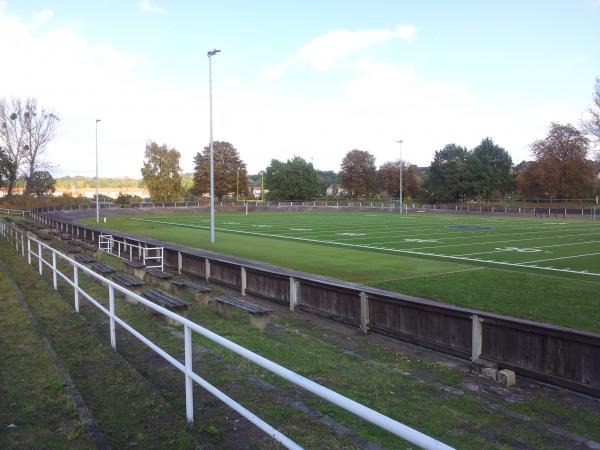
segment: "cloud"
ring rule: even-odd
[[[329,32],[315,38],[301,47],[292,55],[277,65],[266,67],[261,74],[263,78],[278,78],[282,76],[287,68],[295,64],[306,64],[314,70],[327,70],[339,63],[345,57],[357,51],[365,49],[378,43],[392,39],[410,40],[415,37],[416,31],[412,25],[399,25],[395,30],[378,29],[358,31],[338,30]]]
[[[166,10],[163,8],[156,5],[152,3],[148,0],[144,0],[140,2],[139,1],[139,6],[142,12],[144,13],[165,14]]]
[[[572,65],[578,65],[585,64],[589,61],[588,60],[585,56],[579,55],[568,60],[568,63]],[[600,3],[600,0],[598,0],[599,1]]]

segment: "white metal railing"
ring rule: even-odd
[[[198,384],[287,448],[300,449],[300,446],[194,372],[192,365],[192,332],[195,332],[292,383],[388,431],[397,436],[425,449],[449,449],[453,448],[445,444],[310,380],[239,345],[191,321],[160,306],[100,275],[46,244],[1,219],[0,224],[0,234],[6,239],[32,264],[32,258],[37,258],[38,272],[43,276],[44,265],[51,269],[53,289],[58,290],[58,276],[73,288],[75,310],[79,313],[80,295],[109,317],[109,326],[111,347],[116,351],[116,324],[121,326],[184,374],[185,378],[186,412],[187,421],[192,423],[194,419],[193,396],[193,382]],[[115,305],[115,292],[119,292],[141,303],[146,307],[183,325],[184,329],[184,363],[178,360],[131,326],[116,314]],[[80,272],[108,287],[109,306],[107,308],[78,285]],[[59,260],[66,262],[72,270],[72,278],[60,271],[57,264]],[[51,261],[45,260],[43,250],[51,253]]]
[[[31,214],[31,211],[14,209],[6,208],[0,208],[0,214],[5,214],[9,216],[11,215],[15,215],[19,216],[24,217]]]
[[[100,234],[98,238],[98,247],[100,251],[113,255],[126,260],[132,261],[136,252],[138,258],[142,260],[145,268],[160,268],[161,271],[164,270],[164,247],[146,247],[139,244],[135,244],[128,242],[124,239],[115,239],[113,235],[105,234]]]

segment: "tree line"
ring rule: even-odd
[[[313,164],[298,156],[282,161],[275,159],[257,176],[248,176],[246,166],[235,147],[227,141],[214,141],[214,176],[215,196],[219,201],[226,197],[247,198],[251,197],[249,181],[258,183],[258,176],[263,177],[266,198],[273,200],[304,200],[327,196],[341,196],[355,198],[398,198],[400,194],[400,173],[402,169],[402,194],[405,199],[439,202],[500,199],[516,195],[528,198],[589,198],[600,193],[598,177],[600,170],[600,158],[597,152],[595,161],[591,159],[592,148],[600,148],[600,78],[597,78],[588,120],[584,121],[581,130],[570,124],[551,123],[547,136],[531,144],[531,151],[534,159],[514,165],[510,153],[487,136],[472,150],[452,142],[435,152],[433,159],[428,167],[420,168],[406,161],[387,161],[377,168],[375,157],[368,150],[353,149],[344,156],[339,173],[318,171]],[[209,169],[210,147],[206,146],[194,159],[195,168],[191,187],[186,193],[180,183],[179,152],[151,142],[146,147],[146,158],[142,172],[145,183],[154,199],[161,201],[174,199],[186,195],[202,196],[209,194],[210,178]]]

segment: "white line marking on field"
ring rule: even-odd
[[[290,228],[291,231],[312,231],[312,229],[302,228]]]
[[[543,250],[538,248],[529,248],[509,247],[506,247],[502,248],[496,248],[494,249],[500,252],[509,252],[528,253],[532,253],[543,252]]]
[[[403,240],[406,242],[410,242],[425,243],[435,243],[439,242],[439,240],[431,239],[420,239],[412,238],[408,238]]]
[[[590,244],[599,243],[600,241],[596,240],[592,241],[587,241],[575,242],[560,244],[556,244],[543,246],[539,246],[536,248],[543,249],[557,247],[577,245],[585,245]],[[457,256],[470,256],[475,255],[495,253],[499,253],[499,250],[496,250],[492,251],[484,252],[480,252],[465,254],[461,254]]]
[[[441,272],[437,272],[412,276],[400,277],[377,282],[376,284],[389,282],[390,281],[394,281],[408,279],[428,277],[444,275],[466,272],[481,270],[487,269],[484,267],[477,267],[475,268],[466,269],[451,271]]]
[[[467,258],[458,256],[423,252],[408,250],[369,246],[364,244],[354,244],[342,242],[321,240],[301,237],[293,237],[284,235],[270,234],[240,230],[217,228],[220,231],[266,237],[274,237],[289,240],[294,240],[302,242],[309,242],[321,244],[327,244],[355,248],[361,248],[385,251],[410,255],[424,256],[463,261],[495,264],[505,266],[528,268],[568,273],[588,275],[600,277],[600,273],[567,269],[562,269],[546,267],[541,267],[533,265],[528,265],[524,263],[512,263],[503,261],[487,260],[476,258]],[[130,220],[152,223],[171,225],[191,228],[208,229],[210,227],[190,224],[183,224],[175,222],[136,218],[130,217]]]
[[[273,226],[271,225],[257,224],[259,225],[252,225],[252,227],[261,228],[270,228]]]
[[[600,255],[600,253],[590,253],[588,254],[584,254],[568,256],[553,258],[538,260],[525,262],[522,264],[527,264],[541,262],[559,260],[576,258],[590,256]],[[586,271],[581,271],[584,272],[588,272]]]
[[[225,225],[238,225],[241,223],[235,222],[224,222]]]
[[[544,222],[545,225],[567,225],[567,223],[565,222]]]
[[[337,235],[342,236],[350,236],[354,237],[359,236],[364,236],[367,234],[365,233],[356,233],[348,232],[345,232],[341,233],[336,233]]]

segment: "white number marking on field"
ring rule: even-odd
[[[404,239],[405,242],[409,242],[426,243],[436,243],[440,242],[438,240],[430,239],[415,239],[412,238],[408,239]]]
[[[346,232],[342,233],[337,233],[337,235],[342,236],[364,236],[367,234],[365,233],[357,233]]]
[[[312,229],[302,228],[290,228],[291,231],[312,231]]]
[[[533,253],[540,252],[544,251],[542,249],[534,248],[527,248],[509,247],[505,247],[503,248],[495,248],[495,250],[500,251],[512,252],[527,253]]]

